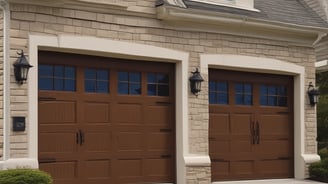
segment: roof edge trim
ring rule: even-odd
[[[179,25],[179,22],[190,22],[194,24],[197,23],[204,25],[215,26],[222,26],[220,27],[227,29],[226,27],[243,28],[252,28],[260,30],[262,29],[272,33],[270,34],[275,34],[273,31],[280,32],[280,36],[284,35],[287,37],[293,34],[299,34],[298,38],[299,42],[303,42],[305,42],[301,40],[303,34],[307,38],[306,45],[311,45],[315,43],[318,38],[318,35],[323,35],[328,32],[328,28],[307,26],[288,23],[271,21],[267,21],[259,19],[251,18],[245,16],[231,15],[223,13],[217,12],[213,12],[201,10],[189,9],[168,6],[162,5],[164,6],[157,7],[157,17],[162,20],[169,22],[175,22]],[[231,29],[229,34],[234,34],[247,36],[247,33],[241,31],[241,29]],[[223,25],[227,25],[225,28]],[[217,33],[220,30],[216,30]],[[285,41],[285,38],[281,39]],[[298,41],[294,39],[297,43]]]

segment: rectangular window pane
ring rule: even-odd
[[[276,106],[276,97],[274,96],[268,96],[268,105],[271,106]]]
[[[75,83],[76,79],[75,72],[76,69],[73,67],[54,65],[44,65],[40,64],[38,68],[39,68],[39,89],[42,90],[46,90],[67,91],[75,91]]]
[[[148,73],[147,76],[147,94],[151,96],[169,96],[169,75],[165,74],[153,73]]]
[[[118,93],[121,94],[129,94],[129,87],[128,83],[119,83],[118,86]]]
[[[96,85],[94,80],[85,80],[85,91],[88,92],[95,92]]]
[[[63,87],[64,89],[64,80],[60,79],[54,79],[54,90],[59,90],[57,91],[64,90]]]
[[[169,79],[168,75],[160,74],[158,74],[157,77],[157,83],[169,84],[167,83],[169,83]]]
[[[248,84],[245,84],[244,87],[244,93],[251,94],[252,92],[252,85]]]
[[[244,105],[252,105],[253,104],[252,101],[252,95],[245,95],[244,98],[245,98],[244,101]]]
[[[43,77],[47,76],[51,76],[52,78],[53,74],[53,66],[49,65],[40,65],[38,66],[39,72],[39,76]]]
[[[148,73],[150,74],[147,74],[147,82],[150,83],[154,84],[158,81],[157,80],[156,74],[152,73]]]
[[[223,92],[227,92],[228,88],[228,84],[225,82],[218,82],[217,86],[217,90]]]
[[[269,86],[271,87],[268,87],[268,95],[276,95],[277,93],[277,89],[276,91],[277,88],[273,86]]]
[[[87,68],[84,72],[85,76],[85,90],[86,92],[99,93],[109,93],[109,71],[105,70],[103,70]]]
[[[244,99],[242,94],[236,94],[235,97],[235,104],[239,105],[243,105],[244,103]]]
[[[75,77],[75,68],[71,67],[65,67],[65,77],[67,78],[74,79]]]
[[[209,91],[216,91],[216,82],[210,81],[209,84]]]
[[[228,104],[228,95],[223,93],[219,94],[218,95],[218,102],[216,103],[221,104]]]
[[[224,105],[228,104],[228,84],[227,82],[219,81],[210,81],[209,84],[209,103],[212,104],[219,104]]]
[[[130,87],[130,92],[129,90],[130,94],[134,94],[137,95],[141,94],[141,85],[139,84],[131,84]]]
[[[209,95],[209,103],[212,104],[216,104],[216,93],[212,92],[210,92]]]
[[[119,72],[118,75],[118,80],[121,81],[129,81],[129,73],[127,72]]]
[[[96,79],[96,74],[95,70],[91,69],[85,69],[84,76],[85,74],[84,78],[85,76],[85,79]]]
[[[59,77],[63,78],[64,76],[64,67],[62,66],[55,66],[54,71],[54,75],[55,77]]]
[[[169,96],[169,86],[167,85],[158,85],[158,96]]]
[[[243,84],[235,84],[235,93],[243,93]]]
[[[40,78],[39,81],[39,89],[42,90],[53,90],[53,79],[51,78]]]
[[[135,82],[140,83],[141,79],[141,74],[139,73],[130,73],[130,74],[129,78],[130,76],[129,81],[131,82]]]
[[[262,95],[264,96],[262,96],[261,94],[260,101],[260,105],[267,105],[267,96]]]
[[[97,73],[97,80],[103,80],[108,81],[108,71],[104,70],[98,70]]]
[[[64,85],[65,91],[75,91],[76,90],[75,87],[75,80],[65,80],[65,87]]]
[[[147,94],[151,96],[156,96],[157,92],[156,94],[157,91],[156,88],[156,84],[148,84],[147,89]]]
[[[252,86],[251,84],[243,83],[236,83],[235,86],[235,103],[238,105],[251,105],[253,104],[252,99],[253,94],[252,90]]]
[[[97,81],[97,92],[102,93],[108,93],[109,89],[108,91],[108,82],[106,81]]]

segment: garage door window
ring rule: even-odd
[[[85,76],[85,90],[86,92],[101,93],[109,93],[109,72],[106,70],[89,69],[91,68],[87,69],[86,68],[84,74]]]
[[[122,95],[140,95],[141,93],[141,73],[137,72],[118,72],[118,93]]]
[[[152,73],[148,73],[147,76],[147,94],[150,96],[169,96],[169,76],[164,74]]]
[[[240,105],[251,105],[253,104],[252,100],[253,98],[252,85],[247,83],[236,83],[235,86],[235,104]]]
[[[261,85],[260,88],[260,102],[262,106],[274,106],[287,107],[287,87],[283,86],[277,86]]]
[[[216,104],[227,105],[228,103],[228,83],[226,82],[210,81],[209,84],[209,100],[210,104]]]
[[[39,65],[38,70],[39,68],[39,89],[42,90],[64,91],[75,91],[76,89],[76,83],[75,85],[76,79],[76,71],[75,67],[64,66],[56,65]]]

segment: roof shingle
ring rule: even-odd
[[[187,8],[198,9],[213,11],[230,14],[238,16],[242,16],[244,18],[253,18],[266,21],[273,22],[279,22],[311,27],[317,27],[328,28],[328,23],[320,17],[302,0],[276,0],[272,1],[266,0],[254,0],[255,8],[261,11],[258,12],[240,9],[222,6],[203,3],[188,0],[184,0]]]

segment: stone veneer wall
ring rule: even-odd
[[[0,11],[0,160],[2,160],[3,156],[3,120],[3,84],[3,38],[3,17],[3,11]]]
[[[11,4],[11,27],[10,32],[11,36],[10,40],[11,44],[10,53],[12,64],[17,58],[16,51],[22,49],[28,54],[28,35],[33,34],[52,35],[63,34],[91,36],[157,46],[177,50],[188,52],[190,55],[189,71],[194,71],[195,67],[199,67],[199,54],[205,53],[210,54],[228,54],[245,55],[278,59],[300,65],[306,67],[306,76],[305,83],[313,82],[315,77],[315,71],[314,64],[316,57],[313,49],[309,47],[293,46],[293,44],[286,42],[252,38],[213,33],[176,30],[174,27],[168,27],[161,21],[156,18],[156,12],[154,6],[156,0],[128,0],[124,2],[129,7],[125,10],[106,9],[106,11],[89,9],[81,6],[78,10],[69,6],[61,7],[40,6],[16,4]],[[202,74],[205,79],[201,94],[197,97],[189,94],[189,149],[191,154],[208,154],[208,106],[207,87],[208,75]],[[12,75],[11,92],[11,115],[22,115],[27,116],[27,85],[17,86]],[[316,153],[316,119],[315,110],[308,105],[307,98],[305,95],[306,101],[305,121],[306,123],[306,153]],[[27,133],[17,133],[11,132],[10,141],[10,156],[14,158],[27,157]],[[187,183],[210,183],[210,167],[187,167]]]

